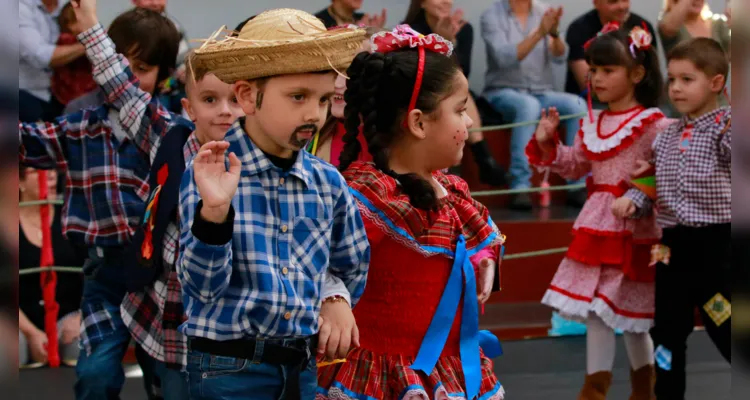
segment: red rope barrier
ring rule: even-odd
[[[55,368],[60,366],[57,325],[59,307],[55,297],[56,292],[57,276],[55,271],[51,270],[40,272],[40,283],[45,311],[45,330],[48,341],[47,345],[48,361],[50,367]],[[42,243],[40,259],[40,265],[42,268],[49,267],[54,265],[54,256],[52,246],[50,208],[49,204],[40,205],[40,211],[42,235]],[[39,170],[38,172],[39,200],[48,200],[48,190],[47,175],[46,171]]]

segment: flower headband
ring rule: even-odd
[[[417,48],[419,52],[418,67],[415,84],[407,113],[407,115],[416,108],[416,104],[423,80],[425,60],[425,49],[429,51],[447,56],[451,55],[453,51],[453,44],[437,34],[423,35],[417,32],[407,25],[400,25],[390,32],[381,32],[372,36],[371,41],[371,52],[387,53],[406,48]],[[403,124],[406,125],[406,119]]]
[[[634,58],[636,57],[636,51],[646,51],[651,48],[653,37],[649,32],[644,20],[642,27],[637,26],[632,29],[629,34],[629,40],[630,44],[629,49],[631,53]]]

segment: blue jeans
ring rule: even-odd
[[[567,93],[548,91],[537,93],[531,93],[508,88],[489,91],[484,95],[495,110],[502,114],[504,120],[514,123],[539,119],[543,108],[556,107],[561,116],[586,112],[585,100],[580,97]],[[511,188],[516,189],[530,187],[532,174],[525,152],[525,148],[533,136],[536,129],[536,124],[512,128],[511,145],[511,162],[509,171],[511,175]],[[572,145],[579,130],[579,117],[561,122],[566,127],[566,144]]]
[[[84,265],[84,288],[81,306],[83,324],[86,328],[81,343],[81,349],[76,368],[77,380],[74,387],[76,400],[87,400],[118,399],[125,379],[122,361],[131,340],[131,336],[120,315],[120,305],[125,294],[125,289],[122,283],[122,264],[116,256],[105,257],[95,249],[91,249]],[[86,323],[93,320],[103,321],[97,324]]]
[[[251,398],[255,400],[279,400],[285,398],[284,388],[288,373],[291,367],[262,363],[256,363],[249,359],[218,356],[191,350],[188,354],[187,376],[189,391],[191,400],[204,400],[222,399],[227,400]],[[309,362],[307,369],[303,370],[300,377],[301,400],[315,400],[317,385],[317,367],[314,359]],[[260,359],[263,351],[262,346],[257,346],[255,358]]]
[[[189,398],[187,383],[187,379],[183,372],[173,369],[168,368],[163,362],[156,360],[152,360],[153,372],[160,379],[162,399],[167,400],[184,400]]]

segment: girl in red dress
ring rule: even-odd
[[[617,218],[612,210],[622,206],[624,194],[629,190],[630,172],[635,169],[637,160],[648,159],[654,138],[670,123],[656,106],[662,87],[657,55],[651,45],[652,35],[638,26],[628,33],[615,25],[608,25],[605,29],[608,33],[601,34],[587,45],[586,60],[591,67],[590,85],[600,102],[608,104],[608,110],[590,112],[589,117],[583,119],[574,146],[564,146],[554,137],[560,120],[557,111],[553,109],[544,114],[534,137],[527,148],[527,154],[532,164],[546,167],[568,179],[575,179],[590,174],[587,182],[589,197],[574,224],[573,241],[541,302],[558,310],[565,317],[587,322],[587,375],[579,400],[604,400],[611,382],[615,351],[615,330],[622,330],[631,367],[632,400],[649,400],[653,398],[653,346],[649,334],[654,315],[654,269],[650,266],[652,245],[658,243],[661,233],[653,216],[636,219]]]
[[[453,45],[436,35],[422,36],[401,25],[392,33],[380,33],[372,38],[374,53],[359,53],[349,69],[346,97],[344,149],[340,159],[340,167],[356,199],[366,227],[372,255],[366,290],[353,312],[359,328],[360,346],[349,353],[345,362],[319,367],[318,399],[502,399],[504,391],[493,372],[493,362],[479,349],[483,335],[478,330],[478,309],[498,283],[495,278],[504,239],[492,221],[486,208],[471,198],[467,184],[458,177],[442,174],[442,170],[460,162],[472,120],[466,115],[466,104],[469,98],[468,83],[458,67],[449,57]],[[359,135],[364,136],[374,162],[357,161],[362,149]]]

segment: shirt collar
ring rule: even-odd
[[[510,16],[514,16],[512,9],[510,5],[510,0],[502,0],[501,3],[503,6],[507,15]],[[537,3],[533,0],[531,0],[530,8],[529,12],[529,16],[534,15],[536,14],[537,10]]]
[[[701,129],[707,126],[713,125],[717,125],[724,119],[723,117],[728,114],[731,110],[729,106],[724,106],[716,109],[691,120],[687,115],[683,116],[680,121],[683,128],[691,123],[695,129]]]
[[[254,176],[264,172],[270,169],[281,171],[281,169],[275,166],[266,156],[261,149],[256,146],[244,129],[244,125],[245,117],[240,117],[233,125],[230,129],[225,139],[230,143],[229,152],[233,152],[240,160],[242,164],[241,176]],[[313,185],[311,173],[312,165],[309,154],[303,148],[297,153],[297,158],[291,169],[289,170],[289,174],[298,178],[307,186]]]
[[[184,159],[187,161],[193,158],[199,152],[201,145],[194,131],[188,138],[183,148]]]

